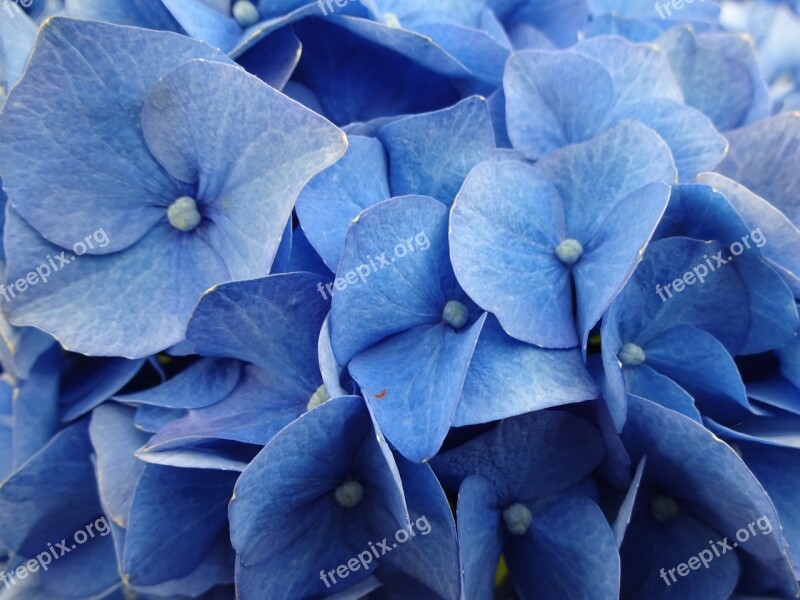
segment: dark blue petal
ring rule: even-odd
[[[199,408],[213,404],[226,397],[238,383],[241,371],[241,363],[237,360],[208,358],[199,360],[168,381],[158,386],[137,392],[114,396],[115,400],[126,403],[151,405],[167,408]]]
[[[462,568],[464,572],[464,593],[466,598],[477,600],[491,600],[494,596],[494,577],[503,544],[503,537],[501,531],[502,521],[497,493],[489,481],[478,475],[471,475],[464,480],[459,490],[457,512],[459,527],[459,538]]]

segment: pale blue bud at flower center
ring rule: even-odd
[[[516,503],[503,510],[503,516],[506,526],[511,533],[515,535],[522,535],[526,533],[532,521],[532,516],[528,508],[524,505],[520,503]]]
[[[469,316],[467,307],[463,304],[457,301],[451,300],[444,307],[442,315],[442,320],[450,325],[455,329],[459,329],[465,325]]]
[[[246,28],[256,24],[260,21],[260,15],[258,9],[253,3],[248,0],[237,0],[232,8],[232,14],[234,18],[241,27]]]
[[[569,238],[563,241],[555,248],[555,253],[558,259],[563,263],[567,265],[573,265],[582,257],[584,249],[581,243],[577,240]]]
[[[182,196],[174,201],[168,209],[167,213],[170,224],[174,227],[185,232],[191,231],[197,227],[203,218],[198,211],[196,200],[188,196]]]
[[[357,481],[347,481],[338,487],[335,491],[335,497],[338,503],[342,506],[348,508],[356,506],[363,499],[363,488]]]
[[[621,363],[625,366],[634,366],[642,364],[646,358],[645,353],[641,347],[633,343],[625,343],[619,351],[618,357]]]

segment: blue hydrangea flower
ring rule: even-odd
[[[281,595],[299,597],[324,595],[353,586],[374,574],[380,579],[386,562],[392,563],[389,576],[397,577],[397,567],[411,575],[419,573],[420,582],[454,599],[460,587],[453,520],[443,495],[428,465],[408,465],[408,474],[421,479],[405,488],[396,463],[380,432],[376,431],[361,397],[336,397],[299,418],[273,438],[241,475],[230,505],[231,537],[237,552],[237,590],[242,599]],[[398,544],[390,539],[398,529],[413,532],[411,518],[430,508],[431,539],[416,534],[393,556]]]
[[[757,595],[770,591],[789,598],[797,592],[798,587],[775,508],[756,478],[730,448],[694,421],[641,398],[629,396],[628,420],[621,437],[635,465],[647,456],[630,523],[625,530],[621,547],[622,567],[622,594],[629,597],[670,598],[677,593],[686,598],[728,598],[739,584]],[[709,551],[713,566],[692,570],[691,576],[679,577],[667,572],[703,550]],[[764,527],[753,536],[749,531],[745,543],[736,542],[737,531],[756,523],[763,519]]]
[[[664,54],[649,45],[632,44],[622,39],[602,37],[583,41],[570,50],[559,52],[527,51],[516,54],[508,61],[503,82],[508,133],[514,147],[530,159],[537,159],[563,146],[586,141],[607,131],[624,119],[638,120],[654,130],[670,145],[681,180],[689,180],[701,171],[714,168],[725,155],[726,143],[708,118],[697,110],[683,104],[683,96]]]
[[[60,19],[44,27],[24,80],[13,91],[0,120],[4,185],[12,205],[5,233],[13,250],[8,256],[9,280],[17,280],[53,256],[60,256],[65,273],[55,272],[46,285],[32,286],[7,307],[15,324],[32,324],[54,335],[68,349],[86,353],[141,357],[180,341],[190,310],[202,292],[215,283],[267,275],[297,194],[308,178],[337,159],[346,148],[343,134],[321,118],[295,104],[240,69],[223,63],[228,60],[216,50],[178,35]],[[102,230],[105,243],[86,248],[86,236]],[[62,311],[73,311],[70,320],[51,308],[55,295]],[[80,243],[80,259],[64,254]],[[92,306],[81,320],[72,309]],[[126,61],[126,79],[119,80],[120,61]],[[84,119],[91,119],[101,125],[88,132]],[[42,95],[40,86],[46,85],[53,93]],[[69,59],[69,70],[56,66]],[[60,142],[67,136],[73,141],[67,147]]]
[[[604,446],[600,433],[589,423],[569,414],[555,411],[541,411],[501,422],[496,428],[436,457],[432,465],[446,488],[458,488],[458,518],[462,567],[464,571],[466,598],[491,599],[496,566],[502,552],[516,588],[523,597],[583,597],[614,598],[618,596],[619,566],[614,535],[608,522],[593,499],[592,486],[585,480],[604,457]]]
[[[496,315],[506,332],[518,339],[541,346],[567,348],[586,343],[589,332],[630,276],[665,209],[669,194],[668,184],[675,181],[675,170],[669,150],[656,134],[638,123],[627,121],[596,139],[551,153],[532,166],[516,161],[482,163],[471,172],[454,203],[450,232],[454,270],[461,286],[480,306]],[[573,284],[577,299],[577,332],[573,319]]]

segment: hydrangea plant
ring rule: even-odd
[[[788,599],[800,597],[800,61],[800,3],[793,1],[493,0],[0,0],[0,265],[0,600],[313,600]]]

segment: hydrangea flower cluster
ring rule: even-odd
[[[0,308],[0,600],[313,599],[434,600],[791,599],[800,591],[800,1],[629,0],[0,0],[0,166],[3,240]]]

